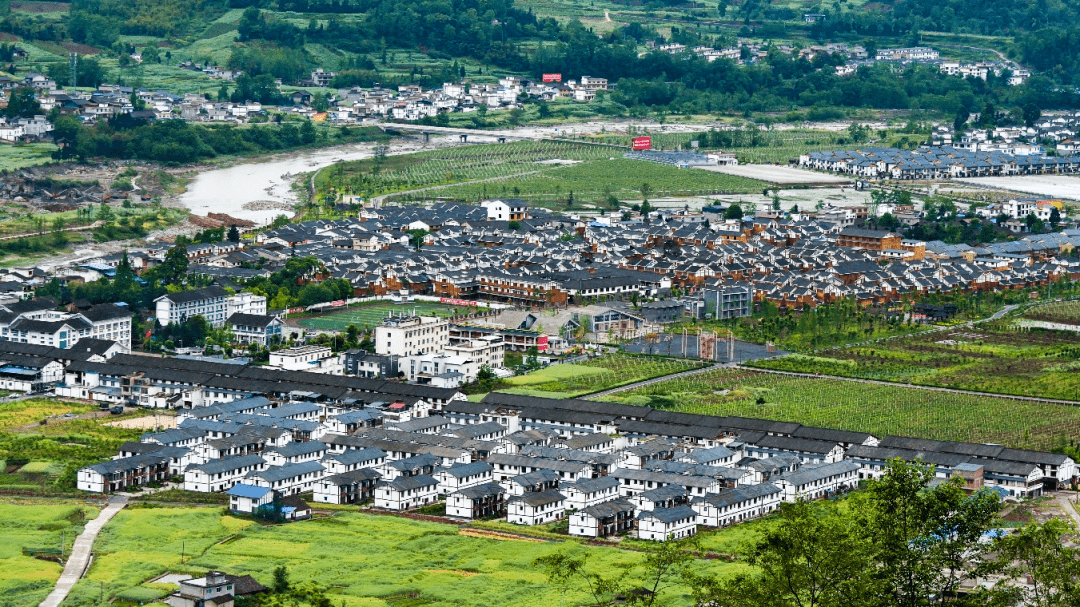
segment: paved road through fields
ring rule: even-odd
[[[101,530],[108,521],[127,505],[127,497],[114,496],[96,518],[86,524],[84,530],[75,541],[62,573],[56,584],[55,589],[41,602],[39,607],[58,607],[65,599],[72,588],[83,575],[89,563],[94,541]]]

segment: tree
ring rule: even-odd
[[[653,190],[652,185],[646,182],[639,185],[639,190],[643,198],[643,202],[647,202],[647,201]]]
[[[742,605],[751,604],[765,606],[795,605],[805,607],[838,607],[869,604],[874,593],[873,568],[866,566],[870,558],[871,543],[864,538],[852,519],[843,515],[832,505],[825,506],[800,500],[794,503],[782,504],[778,517],[746,551],[747,561],[758,569],[755,573],[737,577],[726,583],[709,584],[707,580],[694,580],[691,574],[690,586],[699,590],[694,594],[698,605],[725,604],[735,596]]]
[[[227,235],[227,239],[231,242],[238,243],[240,242],[240,234],[236,225],[231,225]]]
[[[698,538],[694,537],[678,541],[672,540],[654,543],[645,549],[643,565],[645,569],[641,586],[649,592],[641,593],[626,593],[626,604],[651,606],[655,605],[660,592],[685,578],[689,567],[695,559],[695,554],[700,548]]]
[[[737,204],[732,204],[729,208],[725,210],[724,215],[723,214],[724,219],[734,219],[739,220],[743,218],[743,212],[741,207]]]
[[[1041,116],[1041,112],[1038,106],[1033,102],[1029,102],[1022,107],[1022,116],[1024,121],[1027,126],[1032,126]]]
[[[30,118],[43,113],[40,105],[36,99],[36,93],[33,88],[27,87],[17,87],[10,95],[7,107],[3,109],[2,115],[11,118]]]
[[[1052,208],[1051,213],[1049,218],[1049,222],[1051,226],[1056,228],[1061,221],[1061,217],[1060,212],[1056,206]]]
[[[520,221],[514,220],[510,220],[507,225],[508,229],[516,231],[520,230],[522,226]]]
[[[273,580],[271,588],[275,593],[282,594],[288,592],[290,588],[290,584],[287,569],[284,565],[280,565],[273,570]]]
[[[998,557],[986,572],[1004,577],[989,593],[991,599],[985,604],[1006,606],[1021,605],[1033,607],[1068,607],[1080,604],[1080,549],[1066,546],[1064,535],[1073,531],[1072,526],[1061,519],[1052,518],[1043,523],[1034,523],[997,539],[995,546]],[[1028,585],[1015,584],[1011,581],[1027,579]]]
[[[953,594],[974,573],[970,566],[983,558],[989,548],[978,541],[992,525],[998,509],[998,496],[990,491],[979,491],[969,496],[963,491],[963,480],[956,477],[931,489],[925,489],[935,476],[933,466],[892,460],[881,479],[869,481],[865,495],[857,496],[867,502],[852,507],[857,513],[856,526],[864,531],[866,540],[871,542],[876,564],[875,577],[883,584],[880,602],[899,607],[916,607],[930,604],[931,598]]]
[[[772,203],[772,208],[777,211],[781,210],[781,201],[777,190],[773,192]]]
[[[560,588],[564,597],[572,583],[584,584],[586,590],[592,598],[594,605],[608,605],[620,587],[617,580],[605,578],[598,573],[587,571],[586,566],[589,553],[575,554],[565,550],[554,553],[536,558],[533,562],[533,566],[539,568],[546,575],[548,582]]]

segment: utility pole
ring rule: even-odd
[[[61,559],[62,561],[65,553],[66,536],[65,538],[65,536],[66,530],[62,530],[61,547]]]
[[[77,84],[77,72],[78,54],[72,51],[69,55],[69,81],[70,87],[75,88]]]

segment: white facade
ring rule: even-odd
[[[439,498],[438,481],[428,475],[421,475],[412,477],[400,477],[392,481],[379,483],[375,488],[374,501],[374,507],[390,510],[401,511],[422,506],[433,503]]]
[[[270,353],[268,366],[283,369],[289,371],[303,371],[336,375],[344,375],[344,369],[343,356],[335,355],[329,347],[322,346],[306,345],[280,350]]]
[[[685,505],[667,509],[659,509],[641,513],[638,517],[638,538],[644,540],[659,541],[680,540],[697,534],[697,513],[691,508]]]
[[[551,490],[540,493],[527,493],[510,499],[507,504],[507,522],[525,525],[535,525],[549,523],[564,517],[566,509],[565,498],[559,491]]]
[[[227,318],[226,291],[217,285],[196,290],[163,295],[155,300],[156,319],[163,326],[182,323],[188,319],[198,315],[203,316],[209,324],[215,327],[223,326]]]
[[[811,467],[804,467],[797,472],[785,474],[772,480],[783,492],[783,500],[787,502],[794,502],[800,499],[814,499],[825,497],[832,492],[857,486],[860,466],[849,460],[839,462],[819,465]]]
[[[782,491],[770,483],[765,483],[741,489],[726,491],[694,500],[691,506],[698,515],[697,524],[715,527],[722,527],[753,518],[763,516],[777,509],[782,501]]]
[[[393,317],[385,319],[375,330],[375,350],[377,354],[399,356],[414,356],[422,354],[443,352],[449,344],[449,321],[444,318],[421,316]]]
[[[259,315],[266,315],[267,311],[267,298],[250,292],[241,292],[233,296],[226,298],[226,318],[236,313]]]

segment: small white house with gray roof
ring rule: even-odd
[[[325,474],[325,469],[318,461],[308,461],[301,463],[291,463],[280,466],[271,466],[264,469],[250,472],[245,477],[246,482],[253,485],[272,488],[283,496],[292,495],[312,491],[315,485]]]
[[[637,516],[638,526],[637,537],[642,540],[661,541],[678,540],[696,535],[697,529],[697,512],[689,506],[682,505],[671,508],[660,508],[649,511],[642,512]]]
[[[432,475],[439,483],[439,493],[444,496],[471,487],[493,482],[492,466],[485,462],[480,461],[467,464],[460,464],[447,468],[441,468]]]

